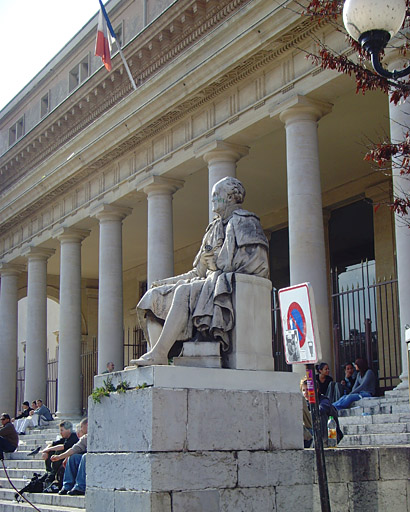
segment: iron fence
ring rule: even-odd
[[[343,378],[343,364],[347,362],[353,362],[359,357],[365,357],[374,371],[378,375],[380,392],[391,389],[399,383],[399,376],[401,372],[399,313],[397,283],[397,279],[375,282],[370,282],[369,267],[368,262],[363,262],[360,267],[362,278],[360,282],[349,286],[338,288],[338,282],[337,269],[332,274],[332,282],[333,288],[332,303],[334,349],[337,381]]]
[[[82,389],[82,405],[83,413],[87,412],[88,406],[88,396],[92,393],[93,387],[93,381],[94,377],[97,373],[97,364],[98,358],[97,341],[96,337],[93,337],[92,342],[92,349],[89,351],[81,353],[81,367]]]

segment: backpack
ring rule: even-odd
[[[24,487],[17,493],[15,493],[14,497],[17,502],[22,501],[21,494],[26,492],[35,493],[42,493],[44,489],[44,483],[47,476],[47,473],[41,477],[39,473],[34,473],[29,483]]]

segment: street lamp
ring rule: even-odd
[[[386,78],[391,78],[396,79],[410,74],[410,66],[403,70],[390,72],[382,67],[379,57],[390,39],[400,30],[406,15],[406,0],[346,0],[343,9],[343,21],[346,29],[350,36],[361,44],[364,49],[370,53],[373,67],[376,73]]]

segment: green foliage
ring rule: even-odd
[[[111,392],[125,393],[129,389],[130,389],[128,381],[122,381],[115,387],[112,383],[112,377],[108,377],[107,379],[103,381],[103,386],[95,388],[92,392],[92,398],[95,403],[101,403],[101,398],[105,396],[105,397],[109,397]],[[145,384],[141,387],[146,387],[146,382]]]

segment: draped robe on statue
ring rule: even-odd
[[[216,218],[208,226],[199,251],[193,263],[193,270],[184,275],[174,284],[165,284],[148,290],[137,305],[139,321],[147,337],[146,322],[147,314],[153,314],[157,319],[165,321],[172,304],[175,291],[179,286],[189,284],[189,296],[187,306],[189,310],[188,322],[176,340],[187,340],[192,339],[195,329],[201,332],[204,338],[221,341],[224,352],[230,349],[229,333],[234,325],[234,315],[232,299],[234,273],[248,274],[266,278],[269,278],[268,255],[268,242],[256,215],[238,207],[227,219]],[[212,249],[216,257],[216,269],[207,269],[201,258],[202,254]]]

